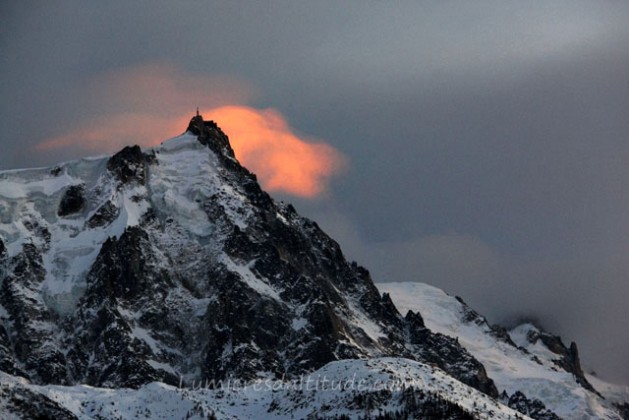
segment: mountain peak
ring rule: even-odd
[[[455,380],[495,398],[506,388],[505,398],[522,390],[522,382],[505,374],[515,365],[539,375],[523,395],[512,398],[523,409],[548,395],[560,397],[581,386],[564,367],[580,370],[576,348],[559,346],[564,366],[550,361],[542,366],[508,340],[498,340],[484,318],[438,289],[425,287],[412,300],[422,304],[404,318],[397,310],[405,306],[376,288],[367,270],[346,260],[339,245],[312,221],[300,216],[292,206],[276,202],[260,188],[255,176],[239,164],[222,129],[196,113],[184,134],[145,151],[138,146],[127,147],[110,157],[64,163],[59,169],[0,172],[0,370],[40,385],[87,385],[116,388],[142,388],[155,381],[180,386],[226,379],[292,381],[305,375],[348,374],[372,362],[347,359],[371,359],[382,374],[394,374],[400,365],[405,378],[412,372],[442,380],[446,374],[448,389]],[[344,393],[352,401],[338,400],[336,405],[362,408],[364,403],[393,401],[392,394]],[[571,418],[572,412],[546,398],[549,407]],[[434,326],[457,326],[455,337]],[[559,380],[543,386],[537,379],[558,376]],[[583,395],[581,407],[600,402]],[[432,320],[431,312],[440,314],[441,325]],[[278,402],[269,402],[268,413],[277,409]],[[443,304],[441,310],[429,310],[437,303]],[[3,399],[3,387],[0,391],[0,413]],[[467,331],[477,332],[465,339]]]
[[[196,115],[192,117],[187,127],[187,131],[196,136],[201,144],[207,145],[215,151],[219,151],[234,159],[235,156],[230,144],[227,136],[219,127],[215,121],[211,120],[204,120],[203,116],[199,114],[198,108]]]

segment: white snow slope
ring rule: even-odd
[[[543,402],[547,408],[566,419],[606,419],[619,418],[611,406],[609,402],[629,401],[629,391],[625,388],[610,385],[598,380],[593,382],[594,387],[606,396],[605,400],[581,387],[570,374],[558,367],[552,360],[558,356],[550,351],[539,341],[533,345],[526,338],[528,332],[537,328],[530,324],[520,325],[509,332],[510,337],[517,346],[525,348],[528,353],[492,336],[490,326],[485,322],[465,322],[466,307],[454,297],[450,296],[440,289],[423,283],[406,282],[408,283],[377,283],[380,292],[389,293],[398,310],[404,315],[410,310],[421,314],[427,327],[431,330],[458,339],[459,343],[484,365],[490,378],[493,379],[499,391],[506,390],[509,395],[519,390],[530,399],[535,398]]]
[[[399,401],[405,389],[412,387],[434,394],[463,408],[479,419],[525,419],[529,418],[508,408],[482,393],[457,381],[438,369],[418,362],[400,358],[380,358],[368,360],[345,360],[331,363],[311,374],[290,382],[282,381],[263,381],[252,383],[224,383],[223,389],[209,389],[203,384],[186,388],[175,387],[159,383],[152,383],[137,389],[107,389],[84,386],[39,386],[0,372],[1,392],[17,387],[25,387],[31,391],[45,396],[67,409],[80,419],[108,418],[127,419],[145,418],[158,419],[206,419],[211,413],[219,419],[259,419],[268,418],[287,419],[328,418],[343,415],[353,419],[370,418],[387,413],[393,413],[404,406]],[[357,402],[358,395],[371,395],[375,403],[372,409]],[[2,399],[0,399],[0,413],[3,413]],[[5,419],[11,418],[9,413],[5,413]]]

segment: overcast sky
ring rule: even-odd
[[[202,1],[8,2],[0,3],[0,170],[43,165],[117,149],[129,143],[154,144],[177,133],[198,105],[238,142],[239,159],[258,173],[276,198],[292,202],[340,242],[347,256],[370,269],[375,281],[418,281],[430,283],[461,297],[494,322],[506,323],[532,317],[568,342],[577,340],[585,369],[594,369],[605,378],[629,384],[629,258],[629,3],[616,1],[486,1],[308,2],[302,1],[210,2]],[[284,154],[276,167],[261,165],[269,149]],[[238,133],[240,118],[251,122],[249,131]],[[292,182],[294,166],[303,182]]]

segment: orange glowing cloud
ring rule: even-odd
[[[298,136],[279,112],[271,109],[260,110],[234,103],[247,103],[253,96],[253,90],[247,83],[225,76],[212,76],[186,73],[171,65],[150,64],[101,75],[84,88],[84,103],[100,115],[84,119],[64,133],[44,140],[35,148],[36,152],[64,149],[80,149],[90,153],[112,153],[127,145],[154,146],[183,132],[197,105],[202,109],[205,119],[214,119],[228,136],[239,161],[257,175],[264,188],[303,197],[314,197],[324,192],[327,181],[343,166],[342,156],[333,148],[321,142],[309,141]]]
[[[229,138],[238,159],[257,175],[264,187],[272,191],[282,191],[302,197],[313,197],[323,192],[327,179],[341,168],[343,161],[340,154],[333,148],[323,143],[310,143],[297,136],[291,129],[283,116],[277,111],[272,109],[260,110],[242,106],[227,106],[210,110],[204,117],[216,121]]]

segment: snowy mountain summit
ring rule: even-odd
[[[366,269],[346,260],[339,246],[313,222],[298,215],[291,205],[276,202],[260,188],[255,176],[239,164],[227,138],[216,123],[194,116],[185,133],[149,150],[130,146],[109,157],[78,160],[50,168],[0,172],[0,417],[5,418],[385,418],[622,418],[627,416],[627,390],[602,384],[599,390],[581,371],[576,346],[565,347],[561,340],[528,324],[511,331],[493,326],[461,302],[430,286],[415,284],[381,284],[378,291]]]

